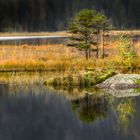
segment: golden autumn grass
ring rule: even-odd
[[[33,46],[24,45],[20,46],[0,46],[0,71],[39,71],[65,70],[81,69],[86,68],[93,65],[94,61],[89,60],[86,64],[85,62],[85,58],[84,57],[80,57],[81,53],[80,55],[77,51],[62,45],[55,45],[37,46]]]
[[[66,70],[73,71],[89,69],[94,69],[112,67],[114,62],[117,60],[117,51],[116,46],[117,44],[118,43],[114,42],[106,46],[106,52],[108,55],[108,57],[104,59],[98,58],[100,59],[96,59],[95,54],[96,53],[93,53],[91,59],[87,60],[86,61],[84,52],[78,51],[77,49],[65,46],[66,45],[50,45],[52,44],[41,46],[24,45],[16,46],[11,46],[1,45],[0,48],[0,71],[2,72],[17,71],[59,71]],[[136,49],[138,53],[138,57],[136,61],[136,65],[140,68],[140,42],[139,42],[135,44]],[[101,47],[100,50],[100,54],[102,50],[102,48]]]

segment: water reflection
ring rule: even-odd
[[[8,40],[0,40],[0,45],[21,45],[25,44],[32,45],[39,45],[54,44],[61,44],[66,43],[69,39],[69,37],[63,37],[49,38],[45,37],[47,38],[42,38],[28,39],[21,39],[13,40],[15,39],[11,40],[10,39]]]
[[[125,132],[126,134],[128,130],[131,123],[129,122],[132,122],[136,111],[135,105],[135,101],[131,98],[126,98],[128,99],[121,99],[117,106],[118,116],[118,118],[119,130]]]
[[[86,94],[84,98],[75,100],[73,101],[71,101],[72,106],[74,111],[77,115],[80,121],[87,123],[89,123],[93,122],[97,120],[100,120],[106,117],[107,116],[108,108],[108,102],[106,98],[97,96],[96,95],[92,96],[93,95]]]
[[[0,96],[6,96],[8,93],[9,89],[9,85],[6,83],[1,83],[0,86]]]
[[[139,97],[117,98],[106,93],[102,90],[96,88],[76,89],[67,89],[66,87],[62,89],[57,87],[55,89],[47,87],[41,84],[36,84],[36,81],[40,76],[37,78],[32,78],[31,83],[29,81],[24,83],[23,81],[18,83],[13,83],[9,82],[0,84],[0,140],[7,140],[11,139],[18,140],[36,140],[40,139],[59,140],[57,139],[66,140],[103,140],[106,138],[109,140],[134,140],[140,136],[140,127],[139,122],[140,110],[139,112],[140,99]],[[33,79],[35,79],[34,83]]]
[[[116,131],[118,131],[127,134],[125,133],[129,133],[129,130],[130,126],[133,122],[133,120],[135,116],[136,110],[135,101],[133,97],[129,97],[125,96],[124,97],[125,98],[119,98],[124,96],[120,95],[118,99],[117,97],[119,96],[115,96],[109,95],[111,94],[103,91],[105,90],[101,90],[97,88],[84,88],[86,89],[77,90],[79,91],[79,95],[84,95],[82,96],[75,96],[78,98],[68,98],[71,102],[72,108],[79,120],[84,123],[89,124],[97,121],[101,121],[106,119],[109,117],[110,113],[111,112],[112,112],[114,119],[114,120],[116,123]],[[75,88],[67,91],[67,93],[70,97],[71,93],[74,97],[75,93]],[[63,90],[63,93],[66,89],[65,90],[57,87],[56,89],[62,92]],[[129,96],[129,92],[128,91],[128,96]],[[124,94],[127,95],[127,93]],[[120,94],[122,93],[121,91]]]

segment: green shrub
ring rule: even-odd
[[[118,44],[117,49],[118,47],[118,54],[119,58],[118,67],[122,69],[133,69],[135,66],[136,53],[134,47],[135,46],[132,46],[131,40],[127,37],[125,35],[121,34],[119,38]]]

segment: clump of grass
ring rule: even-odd
[[[64,87],[62,86],[73,87],[90,87],[90,86],[98,84],[102,82],[108,78],[114,75],[115,75],[115,73],[111,71],[109,72],[100,72],[100,73],[96,71],[97,72],[93,71],[95,72],[89,71],[91,72],[88,72],[76,75],[61,76],[60,78],[60,76],[52,78],[49,79],[44,82],[45,85],[54,86],[54,87],[57,86]]]

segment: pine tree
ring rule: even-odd
[[[70,24],[69,30],[73,35],[72,39],[72,43],[68,45],[74,46],[80,50],[85,51],[85,54],[87,60],[88,58],[89,60],[91,51],[95,51],[98,52],[98,43],[96,39],[96,37],[100,32],[100,31],[104,29],[107,22],[108,21],[106,16],[105,15],[94,10],[91,10],[86,9],[82,10],[78,13],[76,15]],[[96,48],[97,49],[92,49],[92,46],[95,46]],[[97,54],[98,56],[98,53]]]

